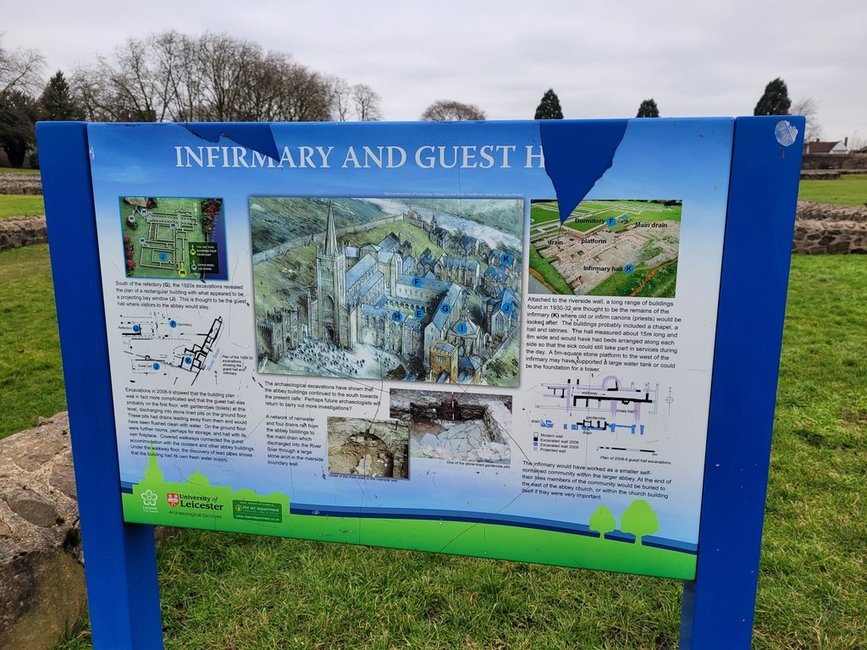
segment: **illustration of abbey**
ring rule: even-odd
[[[426,219],[411,209],[383,220],[387,223],[340,229],[343,242],[339,242],[333,207],[328,203],[325,232],[298,243],[315,248],[311,284],[296,288],[289,300],[257,318],[261,368],[266,372],[395,379],[444,383],[476,383],[517,384],[517,350],[520,338],[521,268],[519,250],[495,248],[458,227],[442,227],[434,214]],[[379,226],[386,235],[374,243],[365,243]]]

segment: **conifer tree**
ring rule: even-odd
[[[559,99],[553,89],[549,89],[544,94],[535,112],[534,119],[563,119],[563,115]]]
[[[39,99],[39,105],[40,119],[56,121],[76,120],[83,119],[83,112],[73,98],[68,84],[62,72],[58,72],[50,78]]]
[[[784,81],[778,77],[768,83],[762,96],[755,107],[754,111],[754,115],[787,115],[791,106],[791,101],[788,95],[787,87]]]
[[[639,108],[636,117],[641,118],[657,118],[660,116],[657,104],[653,98],[642,100]]]

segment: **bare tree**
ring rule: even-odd
[[[803,115],[806,119],[806,124],[804,137],[804,141],[808,142],[821,139],[822,135],[822,129],[817,118],[818,103],[812,98],[808,97],[795,103],[790,110],[791,114],[796,115]]]
[[[13,90],[18,90],[24,93],[33,94],[37,93],[42,84],[41,75],[44,65],[44,59],[38,51],[30,49],[22,49],[10,50],[2,47],[0,42],[0,95]]]
[[[335,76],[328,79],[331,93],[331,102],[333,113],[332,118],[336,121],[344,122],[351,119],[352,97],[352,88],[344,79]]]
[[[285,121],[326,121],[331,118],[332,110],[331,104],[332,94],[327,80],[321,75],[308,69],[301,64],[291,63],[281,70],[282,79],[280,84],[281,96],[281,105],[278,119]]]
[[[264,52],[259,45],[223,34],[208,33],[196,37],[169,31],[139,39],[131,39],[118,49],[111,61],[99,56],[95,65],[77,70],[71,80],[76,97],[86,110],[88,119],[134,121],[318,121],[330,119],[334,110],[335,86],[339,80],[327,79],[279,52]]]
[[[357,118],[360,121],[377,121],[382,118],[379,106],[380,100],[379,94],[369,86],[365,84],[357,84],[352,87],[352,98],[354,105]]]
[[[428,106],[421,116],[421,120],[430,121],[467,120],[485,120],[486,116],[485,112],[477,106],[452,100],[439,100]]]
[[[851,152],[858,152],[862,149],[867,149],[867,139],[863,136],[858,136],[857,128],[852,135],[848,137],[848,146]]]

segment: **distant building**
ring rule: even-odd
[[[491,298],[487,303],[486,310],[487,329],[493,339],[498,340],[504,339],[519,322],[520,302],[516,293],[510,288],[506,288],[497,296]]]
[[[484,291],[490,295],[494,295],[498,294],[510,284],[510,276],[495,266],[489,266],[483,275],[482,280],[482,287]]]
[[[444,228],[436,227],[428,234],[431,241],[441,248],[447,248],[450,238],[450,232]]]
[[[479,255],[479,240],[472,236],[466,234],[461,236],[457,246],[464,255]]]
[[[804,143],[804,154],[824,154],[843,155],[851,153],[848,147],[848,137],[841,141],[821,141],[817,140],[810,142]]]
[[[258,321],[257,326],[262,348],[266,356],[272,359],[278,359],[291,349],[297,346],[302,342],[305,332],[302,323],[303,318],[299,318],[299,306],[291,306],[287,308],[266,313],[264,317]]]
[[[423,276],[432,270],[437,261],[436,257],[429,248],[426,248],[418,260],[417,269],[417,273],[419,276]]]
[[[476,260],[472,260],[456,257],[443,255],[435,265],[433,270],[437,277],[448,282],[454,282],[469,287],[474,290],[478,287],[480,276],[480,265]]]

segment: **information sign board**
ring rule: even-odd
[[[394,124],[233,124],[41,125],[48,216],[86,545],[125,572],[151,574],[153,544],[105,515],[88,514],[107,489],[120,491],[117,513],[128,523],[173,525],[405,548],[654,575],[686,580],[684,647],[706,635],[743,640],[751,618],[794,200],[803,118],[706,119]],[[146,595],[128,594],[149,604],[131,619],[100,593],[90,566],[91,610],[122,638],[153,635],[158,615]],[[71,307],[77,272],[83,290],[77,299],[102,311],[98,320]],[[116,442],[117,464],[90,474],[83,467],[105,467],[106,434]],[[742,534],[725,544],[724,519],[741,515]],[[78,222],[59,218],[70,197],[82,203]],[[109,419],[84,407],[96,402],[114,411]],[[87,394],[74,383],[88,372],[94,383]],[[767,285],[761,297],[754,291],[757,276]]]
[[[538,123],[487,124],[263,125],[218,129],[177,125],[90,125],[88,129],[125,519],[131,522],[189,526],[415,548],[684,578],[694,577],[719,283],[733,132],[731,119],[578,123],[572,140],[549,138]]]

